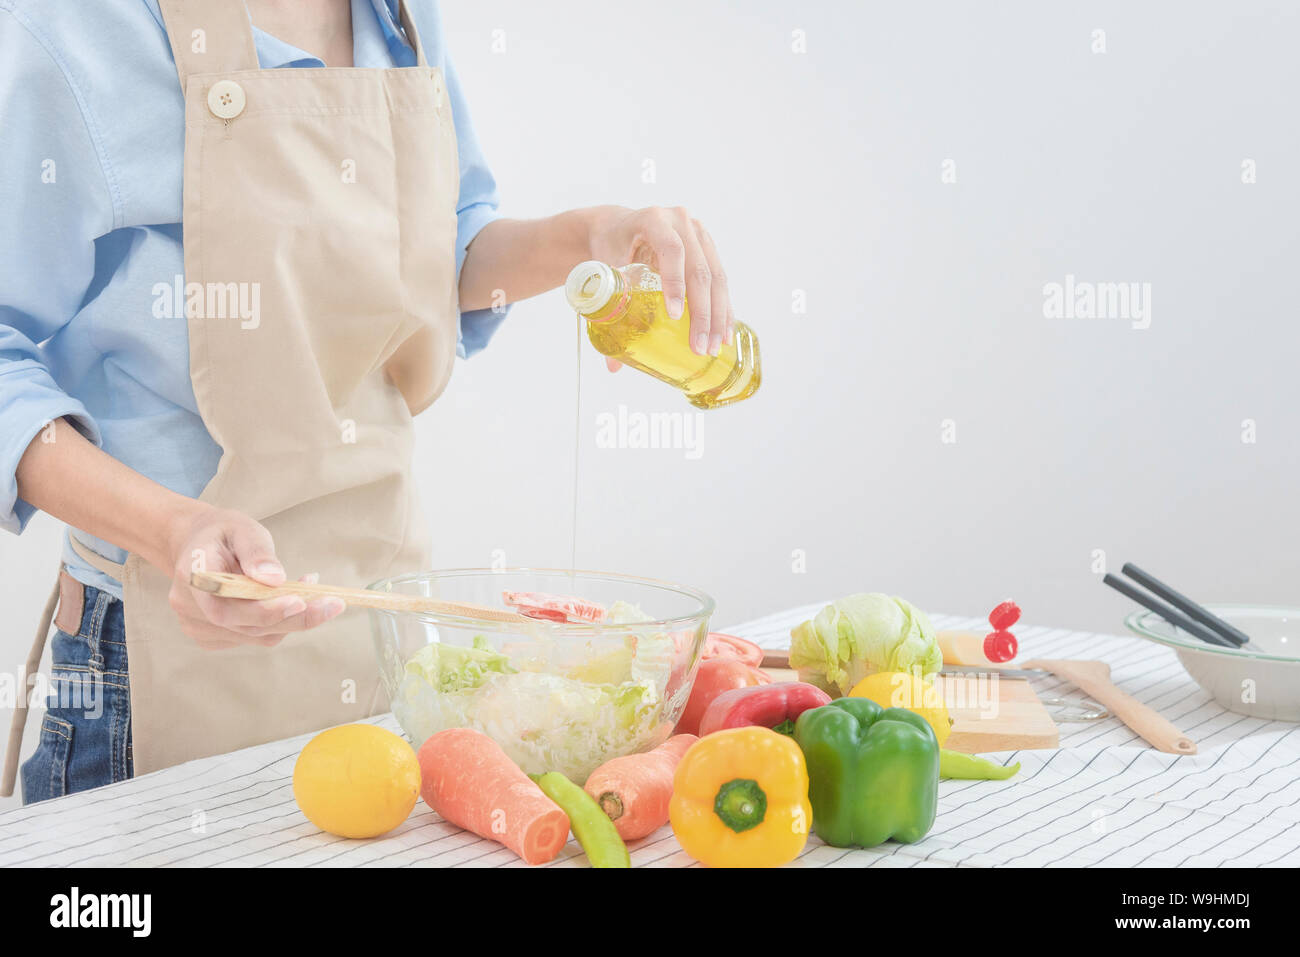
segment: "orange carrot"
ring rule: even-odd
[[[601,807],[613,822],[620,836],[627,841],[647,836],[668,821],[674,774],[684,752],[699,739],[694,734],[679,734],[673,736],[651,751],[612,759],[599,767],[589,776],[584,789]]]
[[[568,816],[507,756],[500,746],[479,731],[458,728],[444,730],[428,738],[417,752],[422,775],[422,798],[444,819],[487,839],[504,844],[531,865],[551,861],[566,843],[570,827]]]

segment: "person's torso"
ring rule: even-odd
[[[199,415],[190,379],[188,327],[185,318],[182,217],[184,102],[156,0],[100,0],[88,20],[81,4],[57,4],[48,9],[50,36],[61,38],[66,68],[84,94],[83,110],[102,163],[115,208],[113,228],[95,241],[95,276],[80,308],[68,323],[42,347],[47,364],[59,385],[82,401],[101,429],[104,450],[131,468],[181,494],[196,497],[215,473],[221,454]],[[387,0],[353,0],[353,64],[360,69],[413,65],[414,52],[400,35]],[[322,60],[253,26],[259,65],[268,70],[324,67]],[[64,560],[76,579],[120,596],[120,584],[84,563],[65,543]],[[79,533],[86,545],[114,561],[125,561],[125,552],[110,543]]]

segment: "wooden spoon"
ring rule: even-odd
[[[1167,753],[1187,755],[1198,753],[1196,744],[1156,711],[1133,698],[1116,687],[1110,679],[1110,667],[1106,663],[1092,660],[1057,660],[1036,659],[1016,664],[1020,668],[1046,670],[1075,685],[1097,702],[1103,705],[1135,732],[1157,749]]]
[[[192,587],[222,597],[257,600],[271,599],[288,595],[297,595],[307,600],[325,597],[337,597],[350,606],[374,608],[402,612],[425,612],[517,624],[535,624],[537,620],[506,609],[470,603],[442,600],[413,595],[301,582],[288,582],[280,586],[269,586],[242,575],[216,572],[192,572],[190,580]]]

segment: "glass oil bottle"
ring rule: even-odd
[[[741,322],[735,322],[731,343],[723,344],[717,356],[695,354],[689,343],[689,303],[685,303],[681,318],[674,320],[668,315],[659,275],[646,265],[636,263],[616,268],[594,260],[576,265],[565,283],[565,294],[569,303],[586,322],[588,338],[598,352],[663,381],[682,391],[689,402],[701,410],[730,405],[752,395],[760,385],[759,341],[751,329]]]

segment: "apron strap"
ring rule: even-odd
[[[410,17],[407,0],[399,0],[399,20],[408,40],[411,44],[416,55],[417,67],[428,67],[423,47],[413,21]]]
[[[0,798],[13,795],[28,710],[29,688],[24,684],[21,697],[15,703],[0,784]],[[25,666],[25,679],[38,672],[60,597],[60,583],[57,579],[44,608]],[[98,554],[79,541],[74,535],[69,534],[68,539],[73,551],[92,567],[118,581],[122,580],[125,566]]]
[[[79,541],[75,535],[69,534],[68,541],[73,551],[90,566],[118,582],[122,582],[126,565],[111,560],[93,551]]]
[[[176,65],[182,91],[186,90],[187,80],[191,75],[224,73],[259,69],[250,18],[243,0],[158,0]]]
[[[6,750],[2,778],[0,782],[0,796],[7,797],[13,795],[28,710],[28,701],[30,694],[28,683],[30,676],[38,672],[60,593],[60,583],[56,577],[55,585],[45,605],[35,637],[25,665],[21,696],[16,700]]]

